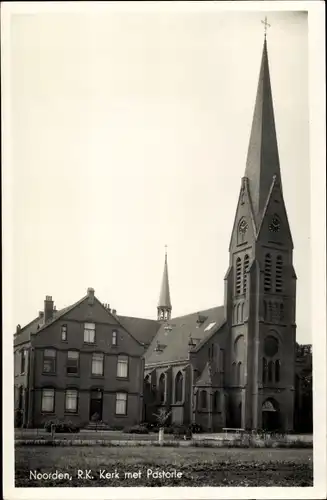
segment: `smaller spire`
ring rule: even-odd
[[[161,287],[158,305],[157,310],[158,308],[158,320],[166,320],[170,319],[172,307],[171,304],[170,293],[168,273],[167,250],[167,245],[165,245],[165,254],[164,269]]]

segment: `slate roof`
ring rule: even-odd
[[[21,329],[19,332],[14,334],[14,347],[30,341],[31,334],[35,333],[39,331],[44,327],[47,326],[64,314],[71,306],[70,306],[54,312],[54,318],[45,325],[44,321],[44,317],[39,316],[23,327]]]
[[[140,342],[146,345],[149,345],[153,339],[161,325],[158,321],[154,320],[132,317],[122,316],[118,315],[117,318],[124,328],[128,331]]]
[[[225,322],[224,311],[224,306],[221,306],[175,318],[173,318],[161,325],[159,330],[150,345],[145,355],[145,364],[148,365],[159,363],[187,360],[189,356],[189,342],[191,337],[194,343],[193,351],[198,350],[205,342],[209,338],[222,327]],[[198,322],[199,319],[204,322]]]
[[[259,226],[272,182],[274,174],[281,184],[281,181],[278,148],[273,105],[268,59],[267,42],[265,38],[263,49],[259,79],[255,104],[250,138],[246,166],[245,175],[249,180],[249,187],[255,221],[257,227]]]

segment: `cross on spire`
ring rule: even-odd
[[[261,22],[263,25],[264,23],[264,35],[266,39],[267,30],[267,27],[271,27],[271,26],[267,21],[267,17],[265,16],[264,22],[262,19]]]

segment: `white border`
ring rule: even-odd
[[[112,499],[127,498],[161,499],[178,497],[187,499],[246,498],[250,499],[281,498],[326,498],[326,313],[326,250],[325,187],[326,144],[325,115],[325,45],[324,2],[314,1],[292,2],[287,1],[243,2],[109,2],[12,2],[2,3],[1,13],[2,103],[2,155],[4,168],[2,169],[3,247],[3,309],[4,313],[3,322],[3,406],[5,410],[3,417],[3,459],[4,495],[5,500],[44,498],[48,499],[67,498],[71,499],[108,498]],[[8,326],[12,308],[12,291],[11,287],[12,265],[12,201],[9,196],[11,154],[10,120],[10,52],[9,42],[10,16],[15,13],[109,11],[137,10],[139,12],[163,10],[199,12],[216,10],[223,11],[308,11],[309,35],[309,81],[310,137],[311,200],[312,284],[312,330],[313,346],[314,414],[314,486],[310,488],[240,488],[209,488],[142,488],[14,488],[13,405],[12,335]]]

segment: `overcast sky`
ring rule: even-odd
[[[11,195],[13,202],[12,330],[32,320],[43,306],[44,295],[52,295],[58,309],[74,302],[86,294],[87,287],[93,287],[98,298],[116,308],[119,314],[155,318],[164,261],[164,245],[168,244],[168,260],[173,316],[180,315],[223,304],[224,276],[228,267],[228,248],[242,177],[244,172],[262,51],[264,13],[221,12],[213,8],[211,12],[163,11],[143,14],[136,7],[133,12],[15,15],[11,24],[11,126],[12,142]],[[268,50],[284,195],[295,248],[294,263],[297,275],[297,337],[300,342],[310,342],[310,206],[307,17],[302,12],[270,12],[268,16]]]

